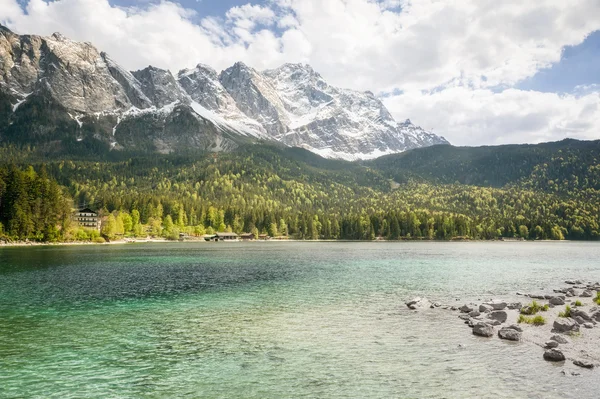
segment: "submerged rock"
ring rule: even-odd
[[[469,305],[466,304],[459,308],[459,310],[464,313],[469,313],[474,310],[470,305]]]
[[[480,322],[480,323],[474,325],[473,328],[473,334],[476,335],[484,337],[492,337],[494,334],[494,328],[491,326],[485,323]]]
[[[412,300],[408,302],[406,302],[407,307],[410,309],[415,310],[419,309],[430,308],[432,304],[427,298],[426,298],[417,297]]]
[[[549,339],[557,342],[560,344],[567,344],[570,342],[566,337],[559,335],[554,335]]]
[[[574,360],[573,363],[574,365],[585,368],[589,368],[590,369],[595,367],[596,366],[592,363],[588,361],[584,360]]]
[[[560,361],[564,361],[565,357],[563,353],[559,350],[554,348],[547,350],[544,353],[543,358],[548,361],[558,362]]]
[[[493,311],[489,313],[487,317],[490,319],[499,321],[501,323],[505,323],[508,317],[508,316],[506,311],[498,310],[500,311]]]

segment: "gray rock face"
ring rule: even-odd
[[[172,152],[181,148],[224,151],[234,148],[240,143],[266,139],[292,146],[302,147],[326,157],[352,160],[373,158],[382,155],[435,144],[447,144],[446,140],[415,126],[409,121],[397,122],[378,98],[369,92],[359,92],[333,87],[308,65],[287,64],[277,69],[259,72],[239,62],[219,75],[211,68],[199,64],[195,69],[181,71],[176,78],[169,71],[150,67],[131,73],[121,67],[105,53],[100,53],[92,44],[74,42],[58,34],[47,37],[15,34],[4,28],[0,30],[0,89],[16,101],[14,111],[31,93],[50,98],[65,109],[66,117],[79,125],[78,135],[82,136],[82,124],[95,120],[90,137],[100,139],[115,148]]]
[[[545,351],[543,356],[545,360],[550,361],[557,362],[566,360],[564,354],[559,350],[554,348]]]
[[[140,84],[141,90],[151,101],[156,107],[161,108],[165,106],[176,102],[187,103],[187,97],[173,76],[170,71],[150,66],[142,70],[131,72]]]
[[[63,107],[76,112],[89,113],[122,109],[129,106],[130,102],[120,84],[113,78],[105,61],[98,50],[88,43],[81,43],[72,41],[59,34],[55,34],[49,37],[44,37],[33,35],[18,35],[6,30],[0,30],[0,84],[17,93],[19,97],[35,92],[46,92]]]
[[[479,323],[474,325],[473,328],[473,334],[478,336],[487,337],[492,337],[494,334],[494,328],[486,323],[480,323],[482,322]]]
[[[579,325],[571,318],[561,318],[559,317],[554,321],[553,326],[554,331],[559,332],[557,333],[574,332],[578,332],[579,330]]]
[[[508,340],[513,341],[520,341],[522,333],[510,328],[503,328],[498,331],[498,335],[500,339]]]
[[[490,319],[499,321],[501,323],[505,323],[508,317],[506,311],[492,311],[486,316]]]

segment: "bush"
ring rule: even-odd
[[[599,305],[600,305],[600,291],[598,291],[597,294],[596,298],[594,300],[595,303]]]
[[[549,307],[549,305],[548,304],[541,306],[538,302],[534,300],[531,304],[526,306],[521,309],[520,313],[523,315],[534,315],[541,311],[548,311]]]
[[[566,318],[571,317],[571,308],[568,304],[565,309],[565,311],[559,313],[558,317],[562,317]]]
[[[576,300],[575,304],[573,305],[579,307],[584,306],[582,302],[580,300]]]
[[[536,315],[535,317],[525,317],[527,316],[521,314],[519,317],[518,322],[519,323],[532,324],[538,326],[546,324],[546,321],[544,317],[540,315]]]
[[[93,240],[94,243],[100,243],[98,244],[105,243],[106,241],[103,237],[99,236],[97,237],[96,236]]]

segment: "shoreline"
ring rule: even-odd
[[[473,240],[428,240],[424,239],[416,240],[412,239],[398,240],[337,240],[333,239],[321,240],[303,240],[297,239],[275,240],[262,240],[237,240],[223,241],[220,243],[283,243],[287,242],[324,243],[333,243],[337,242],[352,243],[464,243],[504,243],[508,244],[513,243],[560,243],[571,242],[594,243],[600,242],[596,240]],[[103,243],[87,242],[37,242],[33,241],[25,242],[0,242],[0,248],[20,247],[61,246],[94,246],[117,245],[135,244],[158,243],[193,243],[212,244],[202,239],[181,241],[162,239],[149,238],[147,239],[137,239],[117,240]]]

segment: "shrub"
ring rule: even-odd
[[[576,300],[575,304],[573,305],[579,307],[583,306],[583,304],[580,300]]]
[[[565,309],[565,311],[559,313],[558,317],[562,317],[566,318],[571,317],[571,308],[568,304]]]
[[[598,304],[599,306],[600,304],[600,291],[598,291],[597,294],[596,299],[595,297],[594,302]]]
[[[548,304],[541,306],[538,302],[534,300],[531,304],[526,306],[521,309],[520,313],[524,315],[534,315],[541,311],[547,311],[549,310],[549,306]]]
[[[93,240],[94,243],[105,243],[106,241],[103,237],[99,236],[100,237],[95,237]]]
[[[537,326],[546,324],[546,321],[544,317],[540,315],[537,315],[533,318],[532,323]]]
[[[538,326],[546,324],[546,321],[544,317],[540,315],[537,315],[533,317],[527,317],[524,315],[520,315],[518,321],[518,323],[532,324]]]

